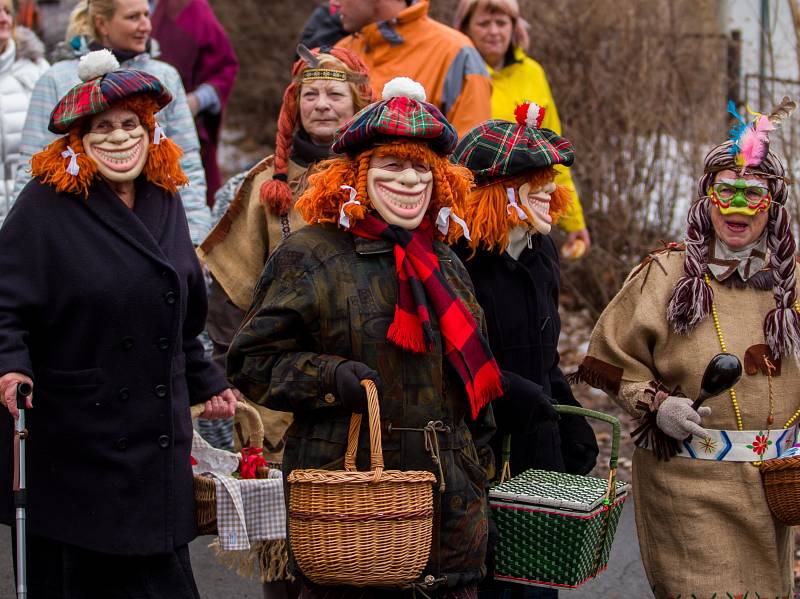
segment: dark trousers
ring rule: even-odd
[[[148,556],[121,556],[96,552],[29,534],[27,538],[27,575],[28,599],[200,599],[191,568],[188,547],[184,545],[171,553]],[[16,551],[13,547],[15,578],[17,573]],[[12,545],[15,541],[16,534],[12,534]]]

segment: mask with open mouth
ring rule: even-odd
[[[93,160],[99,172],[105,179],[115,182],[130,181],[136,179],[145,167],[149,142],[148,132],[141,124],[137,115],[132,111],[118,108],[114,108],[92,117],[89,131],[82,138],[83,146],[87,156]]]
[[[367,174],[367,189],[371,203],[383,219],[388,223],[412,230],[419,226],[429,206],[433,188],[433,174],[429,164],[389,155],[387,156],[372,156]]]
[[[549,234],[552,227],[553,219],[550,213],[550,205],[551,195],[556,189],[555,184],[551,182],[532,190],[530,183],[522,184],[518,191],[519,201],[522,205],[528,208],[532,218],[528,223],[529,227],[534,229],[539,233],[543,235]]]

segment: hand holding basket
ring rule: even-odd
[[[367,472],[356,471],[356,458],[362,414],[352,414],[343,471],[312,469],[293,470],[288,477],[290,491],[289,512],[289,531],[290,545],[296,561],[305,576],[313,582],[321,585],[396,586],[413,582],[422,572],[427,562],[431,545],[433,521],[433,498],[432,487],[437,478],[428,471],[384,471],[377,389],[372,381],[361,381],[367,391],[371,469]]]
[[[217,520],[216,487],[213,477],[201,475],[194,475],[194,489],[196,505],[196,511],[198,534],[203,535],[217,535]],[[251,432],[246,447],[261,447],[263,442],[263,424],[259,414],[252,406],[245,402],[238,401],[234,419],[246,419]],[[204,412],[204,404],[199,404],[191,407],[191,416],[193,420],[198,417]]]

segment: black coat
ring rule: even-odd
[[[24,188],[0,230],[0,373],[21,372],[34,379],[33,409],[26,412],[28,430],[28,529],[35,534],[92,550],[114,554],[151,554],[170,551],[196,537],[190,452],[192,432],[188,405],[204,401],[228,386],[222,374],[205,359],[197,335],[202,331],[207,310],[204,278],[192,245],[180,197],[173,197],[140,177],[137,181],[135,209],[131,212],[103,181],[93,183],[88,199],[59,192],[35,179]],[[12,418],[0,409],[0,516],[11,524]]]
[[[477,298],[485,313],[491,349],[501,369],[511,371],[540,385],[543,393],[562,404],[579,406],[559,366],[558,341],[560,333],[559,301],[560,285],[560,269],[557,249],[549,236],[533,235],[531,248],[525,248],[516,261],[506,253],[500,254],[480,250],[470,259],[471,252],[463,247],[456,248],[473,281]],[[584,418],[562,415],[559,422],[562,455],[566,471],[574,473],[587,473],[594,465],[598,450],[593,431]],[[536,455],[546,444],[532,428],[527,434],[512,434],[511,459],[512,475],[532,467],[545,467],[560,460],[546,455]],[[498,431],[492,443],[500,467],[502,440],[504,424],[499,415],[503,411],[496,409]]]

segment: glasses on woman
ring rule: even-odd
[[[712,186],[712,201],[721,208],[748,208],[755,211],[766,210],[772,200],[769,189],[757,181],[747,181],[738,179],[734,181],[723,181],[716,183]]]

